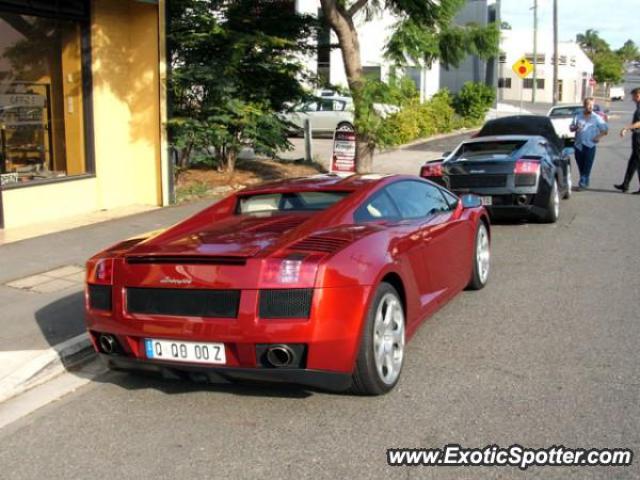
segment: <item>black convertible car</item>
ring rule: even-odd
[[[445,153],[443,159],[427,162],[421,169],[420,176],[444,186],[459,195],[471,193],[478,195],[492,216],[506,215],[521,218],[532,218],[551,223],[557,221],[560,211],[560,198],[569,199],[572,186],[570,157],[572,149],[564,147],[563,141],[558,137],[548,117],[529,115],[506,117],[487,122],[476,136],[463,142],[452,152]]]

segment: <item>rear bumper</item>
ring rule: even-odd
[[[117,355],[98,354],[100,358],[110,369],[149,372],[172,378],[179,378],[186,377],[196,380],[204,379],[212,383],[223,383],[240,381],[255,382],[264,382],[284,384],[296,384],[331,391],[339,392],[347,390],[351,385],[351,374],[308,369],[286,368],[279,369],[271,368],[241,368],[196,366],[144,360]]]
[[[532,193],[533,189],[529,188],[522,188],[505,194],[503,189],[496,194],[496,189],[488,189],[484,190],[480,189],[475,190],[471,193],[483,197],[491,197],[492,205],[484,206],[492,217],[511,218],[520,218],[539,217],[545,215],[546,211],[544,207],[539,204],[542,199],[540,194]],[[461,195],[470,192],[466,191],[454,191],[456,194]]]
[[[288,344],[304,345],[305,352],[304,362],[300,367],[313,371],[325,371],[351,375],[359,349],[362,327],[367,312],[371,286],[356,286],[352,287],[321,288],[314,290],[309,318],[287,318],[269,319],[259,317],[258,290],[243,290],[240,299],[238,318],[216,318],[149,315],[134,315],[127,312],[126,306],[122,303],[123,289],[114,287],[113,311],[102,312],[89,309],[86,314],[86,323],[95,349],[99,352],[98,338],[100,334],[113,335],[120,346],[122,358],[128,358],[149,364],[155,362],[146,358],[144,342],[148,338],[179,341],[224,343],[226,356],[225,372],[235,369],[255,371],[260,368],[260,344]]]
[[[485,207],[492,218],[521,218],[538,217],[545,214],[545,210],[539,207],[532,205],[525,206],[497,206]]]

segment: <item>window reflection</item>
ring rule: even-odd
[[[83,116],[81,28],[78,22],[0,12],[0,172],[3,185],[82,174],[87,172],[84,145],[84,121]]]

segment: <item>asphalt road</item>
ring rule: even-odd
[[[618,139],[616,131],[631,114],[631,102],[613,104],[612,134],[601,143],[592,178],[592,190],[575,193],[571,200],[562,202],[560,220],[556,225],[512,224],[494,226],[492,276],[486,290],[461,294],[424,324],[407,348],[406,362],[398,388],[384,397],[366,398],[286,388],[243,386],[210,386],[110,373],[0,431],[0,477],[4,479],[135,478],[264,478],[311,478],[315,479],[366,478],[476,479],[480,478],[601,479],[640,479],[639,459],[629,468],[581,467],[533,467],[523,473],[515,468],[387,467],[387,447],[437,448],[453,442],[468,447],[520,444],[529,447],[627,447],[640,454],[640,314],[640,256],[640,196],[616,193],[611,186],[621,180],[631,141]]]

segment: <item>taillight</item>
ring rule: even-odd
[[[89,283],[103,285],[112,285],[113,281],[113,267],[114,263],[113,258],[103,258],[97,260],[94,264],[87,269],[87,280]]]
[[[514,173],[517,174],[538,174],[540,169],[540,164],[538,161],[524,160],[519,160],[515,162]]]
[[[319,260],[325,255],[317,254],[312,254],[308,255],[300,254],[291,254],[284,257],[269,258],[264,261],[260,284],[262,288],[285,287],[305,287],[310,288],[314,286],[318,267]]]
[[[421,177],[439,177],[443,176],[443,168],[441,162],[436,164],[429,164],[422,166],[420,174]]]

